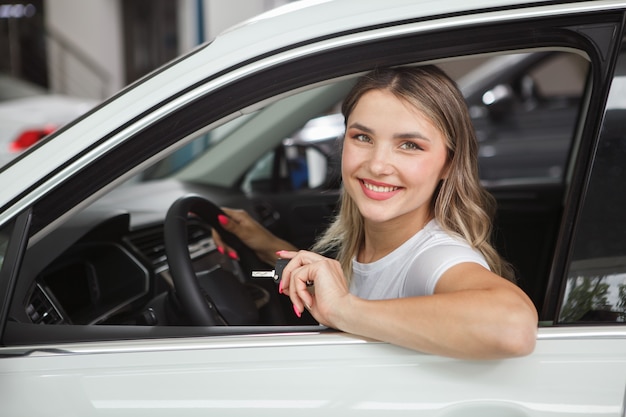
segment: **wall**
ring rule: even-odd
[[[52,91],[83,97],[103,99],[117,92],[126,84],[124,78],[124,43],[120,2],[133,0],[52,0],[45,3],[45,25],[49,36],[48,45],[48,59],[50,84]],[[290,0],[238,0],[234,1],[216,0],[178,0],[178,37],[179,51],[182,55],[197,46],[199,41],[207,41],[213,38],[226,28],[285,3]],[[203,11],[203,16],[199,20],[198,11]]]
[[[121,16],[118,2],[109,0],[56,0],[45,3],[45,25],[48,36],[48,61],[51,90],[81,97],[105,98],[119,90],[124,84],[123,77]]]

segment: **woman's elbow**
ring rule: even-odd
[[[507,341],[505,345],[505,351],[508,357],[520,357],[529,355],[535,350],[537,331],[537,326],[521,329]]]
[[[499,342],[499,346],[503,356],[510,357],[520,357],[530,355],[534,350],[536,345],[537,335],[537,318],[536,314],[521,314],[514,318],[509,322],[507,331],[502,332]]]

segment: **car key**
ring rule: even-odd
[[[287,264],[291,259],[281,259],[276,260],[275,268],[273,270],[265,271],[252,271],[252,278],[272,278],[277,284],[280,280],[282,275],[283,270]]]

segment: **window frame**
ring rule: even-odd
[[[590,150],[584,188],[580,196],[576,222],[570,242],[569,256],[558,291],[559,296],[556,308],[555,322],[561,325],[576,325],[588,323],[621,325],[625,324],[626,307],[615,322],[610,320],[610,312],[603,310],[594,310],[587,313],[596,313],[596,317],[579,322],[578,320],[564,321],[564,307],[568,302],[567,298],[571,287],[568,283],[575,279],[580,279],[579,274],[575,277],[571,274],[577,272],[583,273],[582,277],[591,278],[622,276],[626,274],[624,268],[626,252],[615,253],[617,245],[602,252],[602,243],[593,243],[594,239],[606,240],[611,238],[605,235],[600,237],[595,227],[589,228],[586,222],[600,219],[615,218],[615,214],[602,212],[598,214],[598,210],[610,210],[613,206],[605,199],[609,190],[598,191],[597,184],[615,184],[616,178],[607,178],[610,170],[602,159],[615,152],[610,149],[602,149],[605,143],[616,143],[615,132],[623,130],[616,123],[626,115],[626,108],[611,109],[608,102],[609,90],[619,83],[618,78],[623,80],[626,75],[626,33],[622,32],[619,37],[619,49],[612,62],[613,73],[607,80],[608,86],[606,90],[607,102],[598,120],[602,123],[598,129],[597,138]],[[583,249],[579,243],[587,242],[587,249]],[[622,134],[619,139],[626,140],[626,134]],[[625,278],[620,286],[626,285]],[[595,251],[595,253],[582,254],[586,252]]]

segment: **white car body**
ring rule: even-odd
[[[50,329],[50,343],[4,343],[0,348],[0,414],[4,416],[206,416],[352,415],[471,416],[626,416],[626,326],[622,323],[596,323],[555,326],[539,326],[536,350],[528,357],[488,361],[470,361],[428,355],[353,335],[320,328],[299,328],[225,335],[171,333],[170,337],[146,330],[144,337],[130,336],[126,339],[67,342]],[[29,210],[74,179],[102,157],[129,143],[137,134],[163,120],[187,104],[255,74],[310,56],[383,39],[435,33],[484,25],[506,25],[510,21],[549,21],[559,15],[575,16],[626,13],[626,0],[581,1],[563,4],[540,1],[525,2],[497,0],[457,1],[373,0],[311,1],[301,0],[225,32],[214,41],[132,85],[88,115],[81,118],[0,169],[0,296],[0,319],[5,333],[19,328],[7,318],[16,271],[28,268],[13,262],[82,209],[168,153],[192,140],[191,134],[135,164],[84,199],[32,233],[23,233],[22,247],[16,243],[17,231],[30,228]],[[208,176],[220,174],[215,184],[231,184],[242,175],[242,167],[229,164],[231,155],[238,155],[242,166],[250,166],[266,145],[249,140],[250,155],[226,141],[216,145],[225,157],[200,163]],[[272,97],[223,115],[205,130],[236,117],[262,109]],[[611,98],[611,105],[625,111],[618,99]],[[616,59],[617,53],[607,47],[604,53]],[[193,176],[193,166],[178,177]],[[96,335],[105,326],[93,326]]]
[[[624,332],[600,328],[585,328],[577,331],[546,329],[540,333],[536,350],[530,357],[497,361],[464,361],[428,355],[344,334],[296,334],[194,338],[162,341],[124,342],[55,346],[42,346],[21,359],[3,359],[2,380],[11,380],[11,387],[1,392],[3,414],[8,416],[45,415],[151,415],[155,416],[216,414],[225,416],[262,415],[333,415],[502,416],[622,416],[626,369],[624,362],[626,343]],[[37,402],[27,401],[23,394],[37,392]]]

